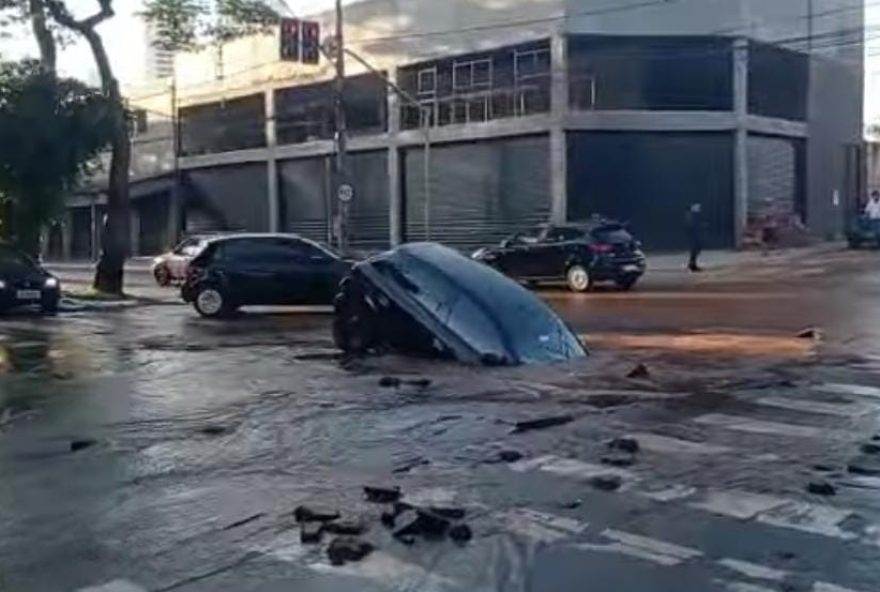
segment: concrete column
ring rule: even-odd
[[[400,129],[400,99],[395,91],[386,85],[387,93],[387,105],[389,146],[387,150],[387,178],[389,194],[389,226],[390,232],[389,241],[392,246],[397,246],[404,240],[404,226],[405,222],[402,217],[402,208],[404,196],[404,189],[401,185],[400,162],[400,152],[395,142]],[[391,82],[397,83],[397,69],[391,68],[388,73],[388,77]]]
[[[277,135],[275,101],[274,89],[270,88],[264,92],[265,102],[265,130],[267,150],[267,176],[268,222],[268,229],[272,232],[277,232],[282,228],[279,213],[279,187],[276,150],[277,146]]]
[[[567,46],[567,37],[560,31],[555,33],[551,39],[551,78],[550,82],[551,102],[550,159],[550,172],[551,220],[558,223],[565,221],[567,216],[567,147],[565,125],[565,118],[569,108],[569,92]]]
[[[72,257],[73,231],[73,216],[71,208],[67,208],[63,215],[61,224],[62,240],[62,256],[63,260],[70,260]]]
[[[47,225],[43,225],[40,230],[40,243],[39,247],[40,251],[39,255],[43,260],[47,259],[49,255],[49,251],[50,233],[51,226]]]
[[[748,76],[749,68],[748,41],[744,39],[735,39],[733,49],[733,106],[735,118],[734,147],[733,153],[734,217],[734,237],[736,246],[741,247],[747,225],[748,207],[748,186],[749,182],[748,159],[748,130],[747,126],[748,108]]]
[[[140,213],[133,203],[130,209],[129,240],[129,249],[130,256],[140,256]]]

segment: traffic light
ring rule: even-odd
[[[311,21],[302,21],[302,62],[306,64],[318,64],[320,60],[320,55],[321,51],[320,44],[320,23]]]
[[[280,22],[280,59],[286,61],[300,61],[300,23],[299,19],[289,18],[283,18]]]

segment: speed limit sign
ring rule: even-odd
[[[354,191],[353,187],[349,184],[341,184],[337,190],[337,197],[340,202],[345,203],[349,203],[352,199],[354,195]]]

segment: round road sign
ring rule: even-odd
[[[351,201],[354,195],[354,190],[352,186],[348,184],[341,184],[337,190],[337,197],[340,202],[347,203]]]

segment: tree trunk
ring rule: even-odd
[[[129,251],[129,174],[131,150],[126,112],[117,81],[113,73],[102,39],[95,29],[100,23],[113,16],[112,0],[98,0],[100,11],[80,21],[73,17],[62,0],[38,0],[44,3],[52,16],[59,24],[82,35],[90,46],[101,80],[103,92],[111,104],[114,133],[111,145],[112,150],[107,193],[107,217],[102,223],[102,247],[92,286],[99,291],[114,294],[122,294],[124,266]]]
[[[57,55],[55,39],[47,24],[46,11],[43,0],[28,0],[28,10],[31,22],[31,26],[40,51],[41,67],[44,72],[54,75],[56,74]]]
[[[98,291],[113,294],[123,294],[124,265],[129,251],[129,213],[130,207],[129,184],[129,173],[131,157],[131,147],[126,112],[119,88],[118,82],[113,74],[102,40],[92,27],[84,30],[83,34],[89,43],[101,76],[103,90],[110,100],[113,111],[113,139],[111,145],[112,151],[108,183],[106,219],[103,223],[103,242],[92,286]]]

